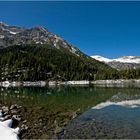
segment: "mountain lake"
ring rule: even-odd
[[[108,87],[86,86],[60,86],[56,87],[34,87],[4,88],[0,88],[0,102],[1,106],[9,106],[13,104],[17,104],[24,107],[20,115],[27,121],[26,124],[28,128],[20,137],[21,139],[28,138],[28,139],[32,138],[49,139],[53,138],[62,139],[89,139],[96,138],[103,139],[101,138],[113,139],[113,138],[117,139],[140,138],[140,88],[136,87]]]

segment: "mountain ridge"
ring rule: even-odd
[[[111,72],[115,74],[116,70],[105,64],[96,60],[85,54],[62,38],[61,37],[50,32],[46,28],[40,27],[34,27],[29,29],[13,26],[8,25],[0,22],[0,68],[1,66],[0,73],[0,81],[9,80],[31,81],[42,80],[85,80],[102,79],[106,76],[110,79],[110,75],[105,73]]]
[[[115,61],[125,63],[140,63],[140,56],[123,56],[115,59],[111,59],[103,57],[99,55],[95,55],[91,56],[91,57],[97,60],[98,59],[100,61],[108,62]]]
[[[93,55],[95,56],[90,56],[93,58],[101,62],[103,62],[107,64],[113,68],[120,70],[127,69],[131,69],[131,68],[135,69],[140,67],[140,56],[124,56],[114,59],[110,59],[97,55]]]
[[[58,49],[62,47],[67,49],[73,53],[77,55],[80,50],[77,48],[73,46],[69,43],[59,36],[48,31],[48,29],[41,26],[37,26],[30,28],[26,28],[15,26],[11,26],[6,24],[2,22],[0,22],[0,48],[2,48],[14,45],[19,45],[36,44],[45,44],[52,45]]]

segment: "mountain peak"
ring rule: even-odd
[[[140,56],[124,56],[117,59],[122,59],[126,60],[131,59],[139,59],[140,57]]]
[[[66,41],[57,35],[50,32],[45,28],[41,26],[37,26],[29,29],[27,28],[23,28],[15,26],[10,26],[2,22],[1,21],[0,32],[0,48],[5,48],[9,46],[16,45],[20,45],[24,44],[24,45],[28,44],[28,45],[33,43],[38,44],[47,44],[52,46],[58,49],[64,48],[73,53],[77,55],[77,54],[79,51],[80,50],[76,48],[71,45]]]
[[[103,57],[99,55],[93,55],[95,56],[90,56],[93,58],[99,61],[101,61],[106,63],[116,61],[114,62],[128,63],[140,63],[140,56],[124,56],[114,59],[110,59]]]
[[[104,62],[110,62],[112,60],[99,55],[93,55],[95,56],[90,56],[93,58],[99,61]]]
[[[140,56],[126,56],[120,57],[116,59],[111,59],[105,58],[101,56],[97,55],[93,55],[95,56],[90,56],[93,58],[97,60],[105,63],[114,68],[119,69],[117,70],[121,69],[125,69],[138,68],[140,67]]]

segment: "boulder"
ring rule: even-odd
[[[2,106],[2,112],[5,113],[3,112],[8,112],[9,110],[9,108],[5,106]]]
[[[12,119],[17,121],[20,122],[21,120],[21,119],[20,115],[13,115]]]

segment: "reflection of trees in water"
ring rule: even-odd
[[[33,88],[29,87],[27,88],[1,88],[0,93],[0,103],[3,104],[11,104],[15,103],[27,106],[42,106],[46,107],[50,109],[60,109],[62,110],[79,109],[79,108],[84,111],[86,109],[102,102],[104,102],[112,97],[118,96],[119,98],[122,97],[135,97],[139,96],[140,90],[140,89],[136,88],[118,88],[92,87],[63,87],[47,88],[43,88],[35,87]]]

